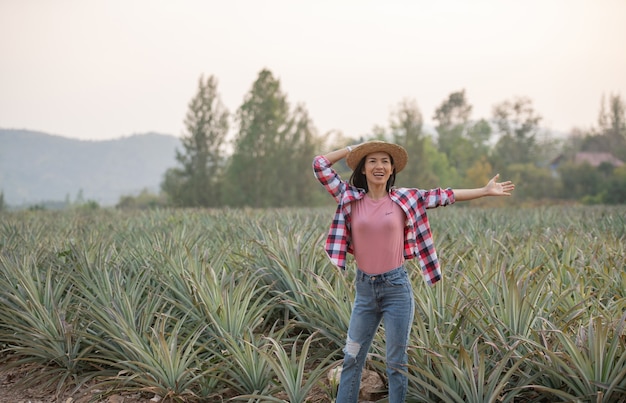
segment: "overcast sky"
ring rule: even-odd
[[[374,125],[387,125],[390,112],[404,99],[414,99],[429,124],[436,109],[451,93],[465,88],[468,101],[474,106],[472,118],[490,118],[493,105],[520,95],[530,98],[547,128],[557,131],[596,126],[602,94],[626,96],[626,0],[312,0],[308,1],[286,0],[0,0],[0,128],[30,129],[80,139],[108,139],[151,131],[181,136],[188,102],[195,94],[200,76],[215,75],[224,105],[235,112],[263,68],[269,69],[279,79],[291,105],[304,104],[320,134],[335,130],[354,137],[369,133]]]

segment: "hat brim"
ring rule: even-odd
[[[362,144],[352,149],[346,158],[346,162],[349,168],[354,171],[362,159],[371,153],[380,152],[384,152],[390,155],[393,160],[395,171],[397,173],[404,169],[408,160],[408,154],[404,148],[396,144],[386,142],[377,140],[373,140]]]

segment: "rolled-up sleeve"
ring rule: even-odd
[[[450,188],[443,189],[441,188],[429,189],[431,190],[422,191],[422,198],[424,203],[424,207],[428,209],[433,208],[445,206],[455,203],[455,198],[453,190]]]
[[[343,182],[326,157],[321,155],[315,157],[312,164],[315,177],[333,197],[338,202],[340,199],[342,191]]]

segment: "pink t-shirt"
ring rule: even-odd
[[[401,266],[404,262],[403,252],[404,242],[404,227],[406,218],[402,208],[392,201],[389,196],[376,201],[366,196],[354,202],[352,209],[352,236],[355,260],[359,269],[368,274],[380,274]]]

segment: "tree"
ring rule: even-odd
[[[445,154],[454,168],[465,177],[464,185],[471,181],[467,178],[467,171],[474,163],[487,155],[489,148],[488,144],[491,134],[491,127],[487,121],[483,120],[474,123],[470,121],[472,107],[468,102],[465,95],[465,90],[452,93],[436,110],[433,118],[437,123],[436,128],[438,135],[438,149]]]
[[[561,192],[561,181],[553,175],[549,168],[545,167],[540,167],[532,163],[524,164],[511,164],[507,169],[507,175],[506,179],[513,181],[516,185],[516,189],[512,196],[516,199],[535,203],[544,201],[547,199],[557,198]]]
[[[606,148],[598,151],[606,151],[611,152],[619,158],[626,159],[626,124],[625,107],[624,102],[619,95],[611,95],[608,102],[609,106],[607,111],[605,105],[605,96],[602,97],[601,106],[598,121],[600,134],[605,140]]]
[[[163,207],[167,207],[167,202],[163,194],[159,195],[151,193],[149,190],[144,188],[137,196],[127,195],[121,196],[115,207],[119,209],[149,209]]]
[[[531,99],[519,97],[512,100],[508,100],[496,105],[493,110],[493,120],[498,130],[499,139],[495,147],[491,158],[496,169],[500,171],[505,171],[507,166],[514,164],[519,164],[532,163],[536,162],[534,158],[537,147],[537,136],[540,129],[539,124],[542,118],[534,111]]]
[[[565,199],[574,200],[580,200],[586,197],[595,196],[602,192],[604,187],[603,183],[604,181],[602,173],[597,169],[586,163],[582,164],[576,164],[572,162],[567,162],[558,167],[559,176],[562,184],[561,189],[562,193],[561,197]]]
[[[489,143],[491,139],[492,132],[492,128],[488,121],[484,119],[481,119],[469,125],[466,132],[466,137],[469,142],[473,157],[472,160],[472,164],[479,159],[488,156],[490,149]]]
[[[409,159],[406,167],[398,177],[396,181],[396,186],[405,186],[425,188],[439,186],[441,180],[450,184],[456,176],[443,153],[438,152],[430,137],[423,132],[423,118],[415,100],[405,99],[399,103],[396,109],[391,112],[389,122],[389,130],[381,126],[374,126],[373,135],[369,140],[375,139],[384,140],[388,139],[404,147],[409,155]],[[359,143],[366,140],[360,139]]]
[[[245,97],[244,102],[237,112],[238,130],[235,140],[233,153],[228,170],[229,195],[228,204],[236,206],[265,207],[274,207],[310,204],[310,190],[304,186],[312,186],[310,171],[310,166],[315,150],[320,146],[312,122],[303,105],[298,106],[292,115],[286,95],[282,93],[279,80],[275,78],[269,70],[264,69],[259,74],[250,91]]]
[[[322,138],[318,135],[313,123],[304,105],[298,105],[293,114],[294,121],[291,147],[292,151],[289,159],[284,161],[288,164],[290,163],[292,168],[285,167],[286,171],[283,175],[284,181],[286,187],[285,192],[291,196],[289,201],[291,205],[301,206],[314,205],[318,204],[316,199],[319,194],[319,186],[314,176],[310,174],[311,164],[313,158],[322,145]]]
[[[406,149],[410,157],[406,167],[401,176],[399,175],[398,184],[405,184],[408,186],[414,186],[418,185],[424,187],[437,181],[432,171],[428,169],[428,156],[425,151],[425,142],[426,138],[422,130],[423,126],[423,119],[422,114],[415,100],[405,99],[399,103],[396,109],[392,111],[389,124],[393,141]]]
[[[451,165],[446,155],[438,150],[431,137],[426,137],[424,140],[424,152],[427,157],[428,164],[427,169],[432,172],[432,182],[427,182],[419,184],[418,185],[423,188],[442,187],[458,187],[460,182],[461,184],[459,175],[455,168]]]
[[[475,161],[466,172],[466,178],[469,185],[468,187],[472,187],[472,188],[484,186],[493,176],[493,168],[485,156]]]
[[[222,103],[217,88],[217,80],[212,75],[205,80],[200,77],[196,94],[189,103],[189,107],[185,120],[186,134],[181,138],[183,151],[176,150],[176,159],[182,167],[173,168],[167,171],[161,187],[174,205],[183,206],[217,206],[221,205],[222,192],[223,148],[229,127],[229,113]]]
[[[466,99],[464,90],[450,94],[450,95],[436,110],[433,118],[437,123],[436,128],[438,136],[438,149],[445,154],[458,171],[464,171],[469,165],[470,158],[465,151],[469,148],[468,141],[464,136],[472,109]]]
[[[433,119],[438,122],[438,127],[447,130],[459,126],[465,125],[469,120],[472,110],[472,106],[467,101],[465,94],[465,89],[450,94],[447,100],[443,101],[441,105],[436,110]]]
[[[609,133],[614,136],[623,137],[626,133],[626,128],[625,107],[624,102],[619,95],[612,95],[609,98],[609,110],[606,112],[605,101],[605,96],[602,97],[601,105],[601,109],[598,120],[600,131]]]
[[[626,165],[614,169],[612,176],[607,180],[607,190],[604,197],[603,202],[609,204],[626,204]]]

